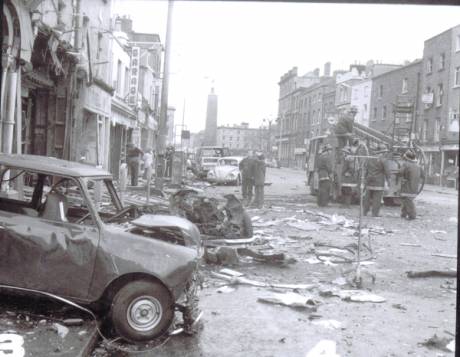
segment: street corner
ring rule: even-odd
[[[20,357],[51,356],[85,357],[89,356],[97,341],[99,336],[96,322],[83,315],[80,311],[62,304],[40,299],[3,295],[2,300],[2,310],[0,314],[0,355]]]

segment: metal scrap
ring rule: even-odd
[[[292,307],[303,308],[309,308],[315,311],[315,309],[312,309],[320,303],[319,301],[315,300],[310,296],[305,296],[298,293],[292,292],[287,292],[285,293],[273,293],[259,297],[257,300],[263,302],[284,305]]]
[[[294,290],[295,289],[301,289],[310,290],[316,287],[316,284],[292,284],[270,283],[261,282],[241,277],[232,277],[214,272],[210,272],[212,276],[229,282],[229,283],[237,285],[237,284],[254,286],[258,287],[290,289]]]
[[[417,278],[436,277],[447,277],[456,278],[457,276],[457,271],[447,270],[448,271],[434,270],[430,270],[426,271],[420,271],[416,272],[414,271],[410,271],[406,272],[408,278]]]

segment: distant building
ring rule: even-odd
[[[460,85],[460,24],[425,41],[424,45],[422,79],[421,77],[420,116],[418,125],[419,137],[428,159],[428,182],[438,184],[447,184],[447,172],[458,167],[459,145]]]
[[[214,89],[212,87],[211,92],[208,96],[207,104],[205,132],[203,145],[216,145],[217,124],[218,104],[218,96],[214,93]]]
[[[263,150],[266,146],[264,139],[264,130],[257,128],[250,128],[248,123],[243,122],[239,125],[228,126],[221,126],[217,127],[217,136],[216,146],[223,146],[229,148],[235,154],[246,154],[248,150]]]
[[[417,98],[420,91],[420,76],[422,64],[420,59],[406,65],[390,71],[383,73],[372,78],[372,88],[370,106],[369,126],[391,136],[394,134],[402,140],[408,140],[410,133],[414,138],[417,107]],[[414,109],[412,114],[398,114],[394,112],[394,108],[399,103],[411,103]]]
[[[355,122],[364,125],[369,126],[369,116],[371,104],[372,79],[364,79],[359,82],[352,85],[351,90],[351,97],[350,104],[357,109],[357,113],[355,117]]]

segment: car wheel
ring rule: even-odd
[[[143,341],[150,340],[161,335],[167,330],[171,323],[174,316],[174,307],[169,292],[164,286],[159,283],[146,281],[136,281],[126,285],[118,291],[112,302],[111,313],[111,317],[113,325],[117,333],[126,340],[133,341]]]

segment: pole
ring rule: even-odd
[[[155,188],[161,190],[163,187],[164,159],[166,140],[167,135],[166,130],[168,102],[169,76],[169,65],[171,45],[171,28],[173,5],[173,1],[169,0],[168,3],[167,26],[166,30],[165,47],[164,63],[161,96],[160,118],[158,128],[158,139],[156,143],[157,164],[155,182]]]
[[[279,137],[278,154],[278,166],[280,166],[281,162],[281,148],[282,140],[281,142],[282,134],[282,119],[283,115],[282,114],[279,118]]]
[[[185,112],[186,100],[184,97],[183,106],[182,120],[181,131],[181,139],[180,143],[181,155],[181,176],[183,177],[185,176],[184,163],[183,141],[183,137],[182,135],[184,130]]]

